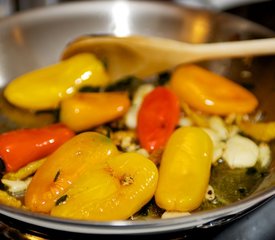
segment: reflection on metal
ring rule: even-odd
[[[0,17],[4,17],[10,15],[12,12],[13,14],[14,8],[14,2],[9,0],[0,0]]]
[[[129,5],[124,1],[117,1],[113,6],[111,11],[114,27],[114,34],[117,36],[126,36],[130,34],[129,23]]]
[[[208,9],[223,10],[231,8],[236,7],[247,4],[260,2],[267,1],[265,0],[173,0],[176,2],[180,4],[187,5],[189,5],[193,7]]]
[[[191,23],[190,30],[191,34],[190,35],[190,42],[195,43],[199,43],[206,42],[209,35],[210,29],[211,28],[209,20],[206,16],[202,15],[200,16],[199,16]]]
[[[15,1],[16,10],[20,11],[29,9],[37,7],[45,6],[58,3],[61,1],[57,0],[27,0],[29,1],[23,0],[15,0],[14,3]],[[8,0],[3,0],[6,1]],[[9,2],[11,2],[10,0]]]
[[[28,240],[43,240],[46,238],[43,238],[36,236],[28,234],[25,234],[24,237]]]
[[[25,41],[24,38],[23,33],[21,28],[17,26],[15,26],[12,30],[11,35],[12,33],[13,38],[17,45],[18,44],[20,46],[24,46]]]

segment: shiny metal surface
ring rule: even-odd
[[[98,1],[67,4],[38,9],[13,16],[0,22],[0,86],[2,87],[15,77],[30,70],[56,62],[59,58],[62,51],[67,43],[79,35],[88,34],[114,34],[118,36],[123,36],[134,34],[150,35],[171,38],[193,43],[214,42],[268,37],[274,35],[272,31],[242,19],[227,14],[215,13],[161,3],[152,2]],[[60,219],[15,209],[0,205],[0,213],[10,218],[36,226],[58,230],[89,234],[130,234],[163,233],[193,228],[210,227],[222,220],[230,219],[269,197],[275,194],[275,162],[273,162],[270,173],[265,180],[252,196],[239,202],[220,209],[197,213],[183,218],[173,219],[131,222],[127,221],[105,222],[86,222]],[[273,110],[275,82],[273,71],[275,61],[274,57],[250,59],[227,59],[200,63],[214,71],[225,75],[239,82],[256,85],[254,91],[259,99],[268,119],[275,119],[275,111]],[[245,77],[244,72],[250,72],[249,77]]]
[[[1,22],[0,44],[1,58],[1,70],[0,86],[2,86],[11,79],[29,70],[49,64],[57,61],[64,45],[77,36],[85,34],[114,34],[119,36],[123,36],[131,34],[137,34],[152,35],[171,38],[194,43],[229,40],[235,38],[244,39],[253,38],[257,36],[264,36],[270,33],[248,22],[222,14],[214,14],[207,12],[172,6],[165,4],[156,4],[152,2],[99,1],[89,2],[74,3],[47,7],[24,13],[6,19]],[[21,63],[14,65],[14,61]]]

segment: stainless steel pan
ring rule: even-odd
[[[4,86],[13,78],[30,70],[56,62],[59,58],[62,51],[67,43],[79,35],[88,34],[114,34],[120,36],[136,34],[160,36],[194,43],[239,40],[274,36],[273,32],[263,27],[240,18],[222,13],[215,13],[162,3],[152,2],[96,1],[56,5],[52,7],[43,8],[16,15],[0,21],[0,87]],[[132,234],[163,233],[199,227],[209,227],[233,219],[259,203],[275,194],[275,158],[269,174],[251,197],[219,209],[195,213],[186,217],[174,219],[142,221],[124,221],[106,222],[80,221],[61,219],[20,210],[0,205],[0,214],[19,221],[41,227],[78,233],[93,234]],[[263,57],[251,59],[226,59],[201,63],[213,71],[223,74],[239,82],[248,81],[256,86],[255,93],[259,99],[268,119],[275,119],[274,105],[275,101],[275,76],[274,71],[275,57]],[[243,77],[245,72],[249,72],[251,76],[249,79]]]

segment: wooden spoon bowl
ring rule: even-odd
[[[62,55],[62,60],[81,52],[91,52],[95,54],[106,64],[109,74],[113,80],[116,80],[131,75],[144,78],[157,73],[174,68],[179,64],[196,62],[198,61],[222,58],[267,55],[275,54],[275,38],[271,38],[252,40],[225,42],[197,44],[192,44],[163,38],[140,36],[119,37],[111,36],[83,36],[75,40],[67,46]]]

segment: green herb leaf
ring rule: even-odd
[[[55,206],[59,206],[61,203],[65,202],[68,196],[69,195],[64,195],[62,196],[58,199],[57,200],[55,204]]]

